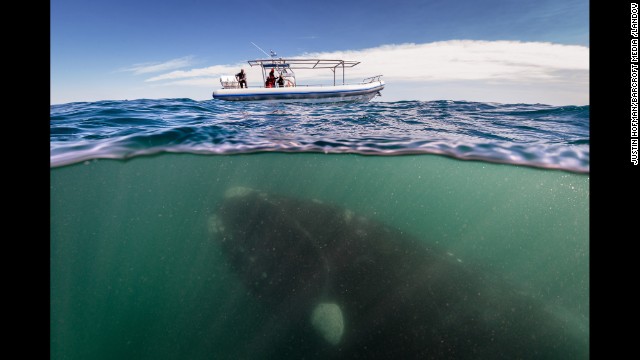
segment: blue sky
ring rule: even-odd
[[[105,1],[51,0],[51,103],[115,99],[188,97],[197,100],[209,99],[213,89],[219,87],[218,76],[236,73],[240,66],[249,71],[249,85],[260,85],[261,75],[246,65],[247,60],[264,57],[250,42],[256,43],[266,51],[273,49],[282,57],[311,55],[328,58],[338,56],[361,62],[352,73],[354,83],[366,76],[382,73],[387,84],[381,100],[456,100],[541,103],[560,105],[589,103],[588,80],[589,12],[587,0],[409,0],[275,1],[115,0]]]

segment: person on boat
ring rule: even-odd
[[[266,81],[265,86],[269,88],[275,87],[275,83],[276,79],[274,73],[274,69],[272,68]]]
[[[284,87],[284,79],[282,75],[283,74],[280,74],[277,81],[278,85],[278,87]]]
[[[241,69],[240,73],[236,74],[235,76],[237,81],[239,82],[240,88],[244,88],[242,87],[248,88],[246,80],[246,74],[244,71],[244,69]]]

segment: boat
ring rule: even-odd
[[[212,96],[215,99],[231,101],[256,101],[279,102],[368,102],[376,96],[381,96],[380,91],[385,87],[385,82],[381,80],[382,74],[363,79],[361,83],[351,84],[345,84],[345,68],[351,68],[361,63],[357,61],[322,59],[288,58],[274,58],[272,53],[272,58],[247,61],[250,66],[261,66],[264,86],[246,88],[241,88],[235,76],[220,76],[220,82],[223,88],[214,90]],[[302,85],[298,83],[294,70],[299,69],[330,69],[333,73],[333,85]],[[284,80],[284,86],[276,87],[266,83],[268,75],[273,70],[276,77],[282,76]],[[336,84],[336,75],[341,69],[342,75],[342,84]]]

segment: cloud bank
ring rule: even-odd
[[[329,53],[313,53],[303,54],[303,57],[331,57],[341,59],[361,59],[362,63],[353,69],[364,75],[372,71],[389,77],[405,81],[443,81],[466,80],[498,80],[513,81],[532,80],[537,81],[560,80],[565,72],[573,73],[577,71],[588,72],[589,64],[588,47],[535,42],[456,40],[423,44],[384,45],[379,47],[357,51],[340,51]]]
[[[458,94],[472,101],[473,95],[464,89],[474,88],[476,93],[485,89],[505,93],[504,100],[513,101],[515,94],[525,94],[521,102],[542,102],[552,104],[550,94],[567,94],[566,102],[588,104],[589,72],[589,48],[584,46],[556,44],[545,42],[452,40],[421,44],[411,43],[379,46],[374,48],[328,52],[305,53],[292,58],[310,58],[356,60],[362,62],[355,67],[345,70],[346,83],[358,82],[367,77],[382,74],[387,84],[382,96],[389,95],[384,100],[417,100],[444,99],[451,94]],[[250,86],[262,86],[262,76],[259,67],[251,67],[245,62],[233,64],[220,64],[207,67],[170,71],[191,60],[186,57],[159,64],[131,67],[134,73],[162,72],[161,67],[168,71],[145,79],[148,85],[206,88],[211,89],[219,86],[219,76],[236,74],[243,67],[247,73]],[[329,70],[296,70],[300,84],[332,83],[334,74]],[[412,93],[397,91],[403,88],[412,88]],[[450,92],[439,94],[438,88],[446,88]],[[338,70],[336,78],[341,80],[342,74]],[[501,102],[500,94],[492,101]],[[429,89],[429,93],[424,96],[424,89]],[[540,95],[537,101],[536,94]]]

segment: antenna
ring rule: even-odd
[[[250,42],[263,53],[268,56],[271,56],[265,52],[265,51],[255,44],[256,43]]]

